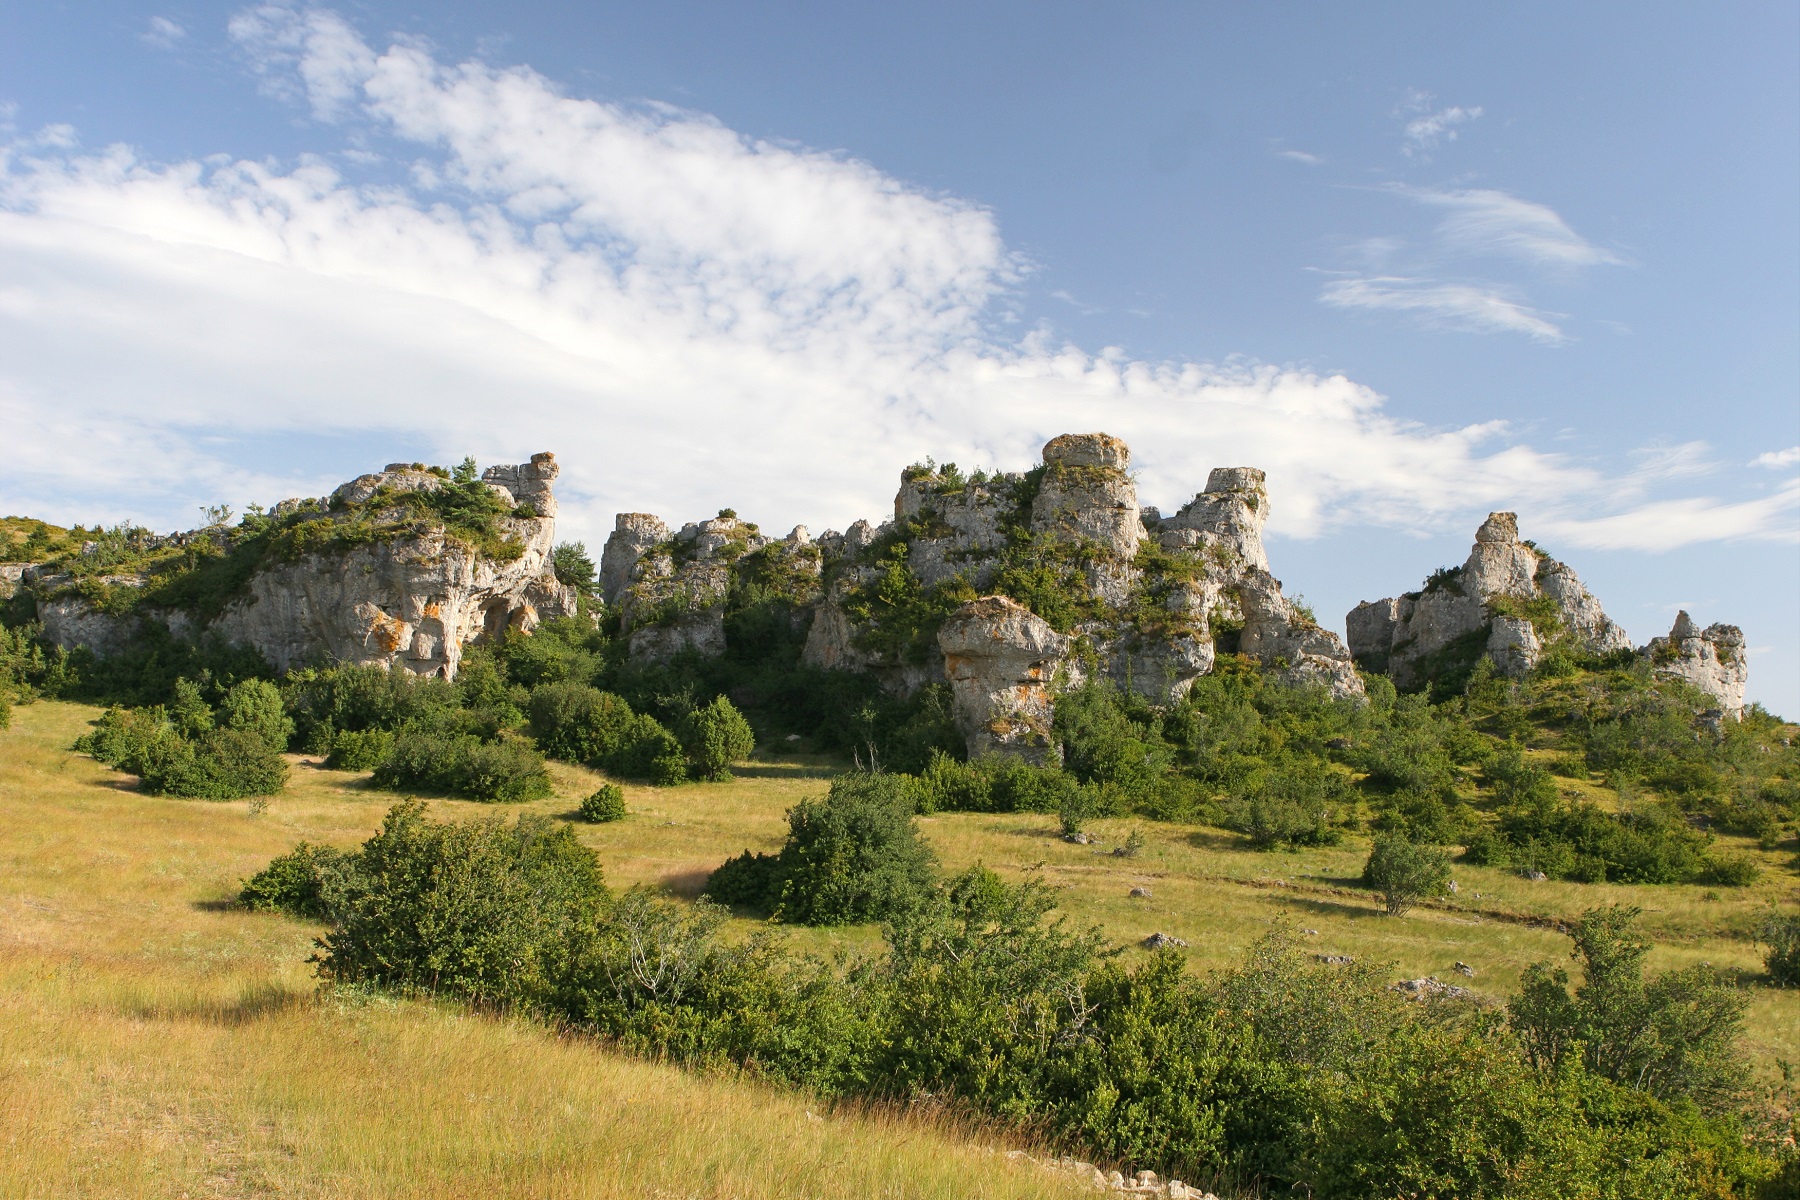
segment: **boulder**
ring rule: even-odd
[[[1748,667],[1742,630],[1733,625],[1715,624],[1701,630],[1684,609],[1679,612],[1669,635],[1652,639],[1642,652],[1651,661],[1656,675],[1684,680],[1716,700],[1723,716],[1734,720],[1741,719],[1744,709]]]

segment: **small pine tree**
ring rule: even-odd
[[[579,815],[586,821],[593,823],[605,823],[621,820],[627,812],[623,790],[617,784],[607,783],[583,800],[579,807]]]

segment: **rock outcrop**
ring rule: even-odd
[[[67,579],[46,576],[33,582],[46,638],[69,649],[82,645],[103,656],[117,652],[137,636],[140,621],[158,620],[183,636],[207,635],[252,648],[282,671],[311,662],[362,663],[454,678],[465,646],[575,611],[575,593],[557,581],[550,567],[556,509],[553,485],[559,471],[553,455],[543,452],[524,464],[491,467],[480,480],[509,511],[492,519],[497,536],[518,548],[511,557],[488,556],[436,523],[394,506],[409,492],[435,492],[448,484],[444,476],[412,464],[394,464],[340,486],[327,501],[285,500],[271,512],[287,528],[354,515],[369,522],[379,535],[261,562],[236,594],[204,621],[183,610],[142,603],[127,616],[112,616],[69,588]],[[110,577],[114,587],[142,587],[142,577]]]
[[[1460,567],[1435,573],[1422,590],[1356,606],[1346,617],[1347,640],[1354,659],[1365,669],[1388,672],[1400,687],[1413,686],[1451,660],[1472,660],[1488,654],[1503,673],[1517,677],[1535,667],[1546,645],[1562,637],[1591,652],[1602,653],[1631,647],[1629,640],[1569,567],[1519,539],[1515,513],[1495,512],[1481,525],[1467,561]]]
[[[1737,626],[1716,623],[1702,630],[1692,620],[1686,611],[1680,611],[1669,635],[1652,639],[1643,651],[1653,665],[1655,675],[1683,680],[1717,700],[1721,715],[1735,720],[1743,717],[1748,668],[1743,633]]]
[[[1029,609],[1003,596],[989,596],[960,607],[944,622],[936,637],[944,656],[944,671],[951,685],[957,724],[965,733],[971,758],[1001,752],[1042,764],[1050,755],[1053,710],[1052,687],[1058,669],[1069,654],[1069,641]]]

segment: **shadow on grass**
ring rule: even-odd
[[[215,913],[241,910],[242,906],[236,897],[202,900],[192,902],[191,907],[198,911]]]
[[[234,998],[186,998],[174,1001],[145,997],[128,1000],[119,1006],[123,1013],[134,1018],[151,1021],[196,1021],[225,1026],[243,1026],[308,1005],[315,999],[311,991],[299,991],[272,982],[255,985],[242,991]]]
[[[686,868],[665,874],[659,882],[661,886],[676,895],[689,900],[697,899],[703,891],[712,873],[712,869],[700,868]]]
[[[738,778],[803,779],[830,779],[842,773],[842,768],[815,762],[780,763],[776,762],[734,763],[730,769],[733,776]]]
[[[1343,900],[1288,894],[1273,890],[1268,896],[1276,902],[1293,909],[1319,916],[1362,917],[1381,915],[1381,910],[1372,899],[1369,904],[1360,904],[1347,899]]]
[[[1185,839],[1188,844],[1197,849],[1215,851],[1248,851],[1252,849],[1250,842],[1246,837],[1224,830],[1206,828],[1194,830],[1187,835]]]

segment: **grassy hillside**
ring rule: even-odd
[[[318,990],[306,962],[317,927],[279,916],[244,913],[228,904],[243,878],[303,837],[349,845],[369,835],[394,797],[362,788],[358,776],[300,766],[290,787],[259,817],[245,806],[144,796],[126,778],[66,749],[99,710],[47,701],[16,709],[12,729],[0,733],[0,1161],[0,1195],[31,1197],[179,1196],[892,1197],[1015,1197],[1076,1195],[1064,1177],[1007,1160],[997,1149],[1023,1144],[908,1113],[823,1111],[799,1096],[611,1055],[590,1041],[458,1008]],[[603,850],[615,880],[671,875],[771,828],[803,782],[792,774],[661,794],[669,815],[639,813],[623,825],[643,846]],[[571,769],[547,811],[566,810],[587,781]],[[444,801],[442,811],[472,811],[480,806]]]
[[[327,1195],[1057,1195],[1064,1182],[994,1155],[992,1147],[1019,1143],[880,1112],[809,1118],[806,1101],[740,1081],[702,1077],[610,1055],[590,1042],[457,1008],[317,990],[306,961],[317,926],[231,907],[240,880],[301,839],[352,846],[371,834],[395,796],[299,758],[290,784],[259,817],[246,805],[141,796],[131,780],[66,749],[99,710],[46,701],[19,708],[0,742],[1,943],[0,1190],[19,1195],[237,1195],[274,1191]],[[1207,826],[1123,819],[1092,822],[1100,847],[1063,843],[1054,815],[953,813],[920,820],[948,869],[980,861],[1011,878],[1041,870],[1073,917],[1129,944],[1158,929],[1186,939],[1194,966],[1225,965],[1276,921],[1291,920],[1319,951],[1395,962],[1397,978],[1436,973],[1496,998],[1513,990],[1526,963],[1566,955],[1568,943],[1551,925],[1606,899],[1642,904],[1656,969],[1707,961],[1754,980],[1761,964],[1748,932],[1768,904],[1797,898],[1790,855],[1723,838],[1765,868],[1751,888],[1598,885],[1522,880],[1514,871],[1459,865],[1456,897],[1389,919],[1354,882],[1367,848],[1360,840],[1270,855],[1244,850],[1241,838]],[[734,783],[626,789],[630,815],[618,824],[577,827],[616,885],[647,881],[692,896],[715,865],[744,848],[775,849],[791,803],[823,789],[824,762],[800,758],[740,765]],[[1763,1074],[1800,1056],[1800,992],[1754,987],[1749,1046]],[[513,809],[566,816],[601,777],[552,762],[555,796]],[[874,945],[872,928],[793,931],[812,947]],[[437,816],[492,812],[489,806],[437,799]],[[1136,827],[1146,842],[1136,859],[1108,854]],[[1472,981],[1451,973],[1459,960],[1478,970]]]

